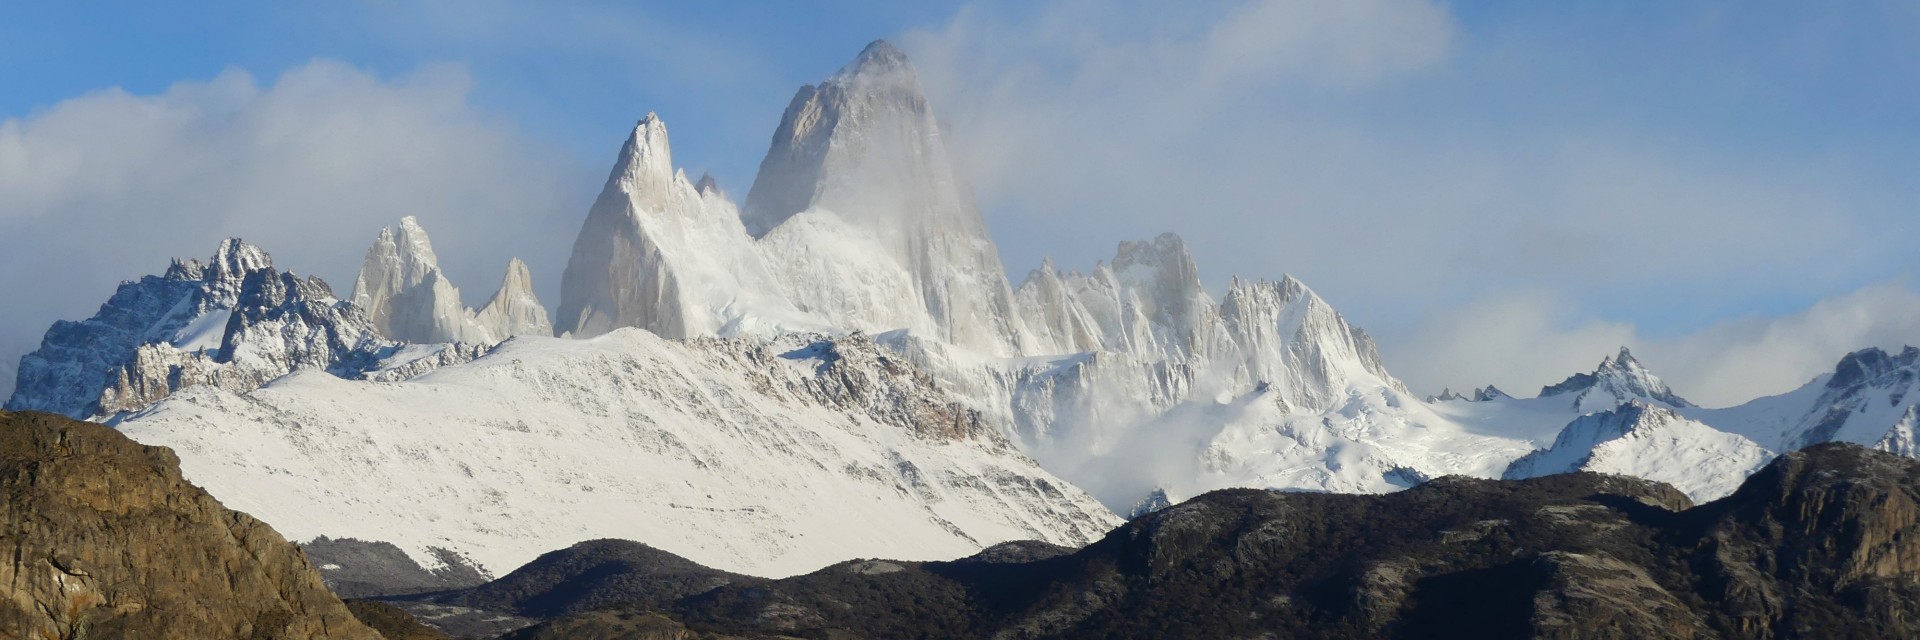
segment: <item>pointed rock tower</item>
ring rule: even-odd
[[[640,327],[668,339],[735,333],[757,323],[782,326],[800,324],[792,319],[799,315],[780,293],[781,287],[768,270],[742,225],[738,211],[708,179],[699,187],[673,167],[666,125],[655,113],[649,113],[637,123],[620,152],[603,190],[590,210],[574,246],[564,276],[555,330],[580,338],[597,336],[622,327]]]
[[[940,340],[999,356],[1020,352],[1022,333],[1002,264],[977,207],[957,175],[943,135],[905,55],[883,40],[866,47],[854,61],[820,84],[802,87],[788,106],[747,197],[742,217],[748,231],[759,238],[807,210],[828,210],[852,226],[873,234],[886,254],[906,270]]]
[[[545,311],[533,293],[527,266],[516,258],[511,261],[502,287],[483,311],[476,312],[462,305],[459,290],[441,272],[430,239],[414,217],[408,216],[394,226],[384,228],[366,254],[355,285],[353,303],[365,310],[375,329],[385,338],[403,342],[493,344],[515,335],[551,335],[552,328]]]

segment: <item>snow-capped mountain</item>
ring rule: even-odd
[[[501,575],[545,551],[608,536],[644,542],[711,566],[758,575],[791,575],[857,557],[952,559],[998,542],[1027,538],[1078,546],[1103,535],[1119,519],[1084,493],[1039,468],[977,413],[956,404],[924,374],[864,337],[785,336],[778,338],[668,340],[626,328],[589,340],[512,338],[481,359],[392,384],[356,381],[304,370],[245,394],[211,386],[190,388],[119,424],[134,440],[174,448],[188,477],[233,507],[256,515],[297,541],[322,535],[394,542],[425,564],[437,562],[429,547],[451,548]]]
[[[552,335],[552,327],[545,310],[533,292],[529,270],[518,258],[511,260],[501,288],[479,312],[464,307],[458,290],[442,272],[426,231],[411,216],[403,218],[398,225],[384,228],[366,254],[354,287],[353,302],[366,312],[375,330],[390,340],[414,343],[449,343],[494,344],[514,335]]]
[[[1634,358],[1626,347],[1622,347],[1618,355],[1606,358],[1594,372],[1574,375],[1559,383],[1543,387],[1538,397],[1542,398],[1559,396],[1569,398],[1575,411],[1583,413],[1608,410],[1635,398],[1644,398],[1677,408],[1686,408],[1694,405],[1673,393],[1665,383],[1651,373]]]
[[[1561,431],[1551,446],[1518,459],[1502,474],[1505,479],[1521,479],[1566,472],[1583,471],[1629,475],[1669,483],[1699,503],[1730,495],[1747,477],[1771,461],[1775,454],[1754,441],[1683,417],[1671,408],[1635,398],[1611,410],[1584,415],[1571,422]]]
[[[351,300],[337,300],[324,283],[276,271],[264,252],[233,240],[207,264],[191,261],[122,288],[92,320],[56,324],[41,350],[24,360],[10,407],[112,418],[135,439],[178,449],[189,478],[296,537],[331,536],[396,542],[432,564],[429,548],[455,549],[502,573],[537,553],[595,536],[633,538],[719,568],[766,575],[798,572],[852,557],[953,558],[1014,537],[1078,544],[1115,522],[1109,509],[1150,508],[1229,486],[1340,492],[1392,492],[1442,475],[1523,476],[1571,470],[1613,471],[1673,482],[1699,499],[1714,496],[1777,451],[1838,438],[1913,454],[1920,352],[1859,351],[1802,390],[1728,409],[1701,409],[1683,399],[1625,350],[1529,399],[1489,387],[1420,399],[1390,373],[1372,340],[1299,279],[1233,278],[1216,298],[1178,235],[1120,243],[1113,258],[1080,273],[1044,263],[1013,289],[980,214],[955,172],[944,137],[904,55],[880,41],[823,83],[802,88],[788,107],[743,206],[706,176],[696,181],[674,165],[665,123],[650,112],[633,127],[576,238],[550,328],[525,264],[513,260],[499,291],[481,310],[466,309],[412,218],[381,232],[367,253]]]
[[[163,275],[123,283],[95,316],[81,322],[61,321],[49,329],[40,348],[22,358],[16,390],[6,405],[8,409],[49,411],[79,418],[105,417],[142,408],[186,386],[211,385],[238,392],[248,391],[297,368],[317,368],[342,376],[381,375],[388,367],[414,371],[471,359],[478,350],[462,345],[404,348],[399,344],[381,339],[358,306],[338,300],[325,282],[276,270],[267,252],[236,239],[223,240],[209,262],[175,260]]]

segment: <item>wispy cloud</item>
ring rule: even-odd
[[[1402,342],[1390,345],[1399,357],[1388,364],[1416,388],[1437,391],[1445,385],[1459,390],[1492,383],[1522,398],[1573,373],[1588,371],[1619,347],[1626,346],[1680,394],[1706,406],[1731,406],[1757,397],[1787,392],[1832,369],[1842,355],[1866,347],[1894,349],[1920,341],[1920,293],[1903,280],[1878,284],[1820,301],[1803,310],[1778,317],[1756,316],[1733,319],[1682,335],[1648,336],[1632,324],[1599,320],[1586,315],[1577,299],[1544,291],[1504,294],[1453,307],[1435,314]]]
[[[157,95],[135,95],[113,88],[66,100],[33,115],[0,122],[0,237],[19,239],[0,255],[0,299],[0,359],[14,360],[56,319],[88,316],[120,280],[162,271],[171,257],[207,256],[221,236],[240,236],[268,248],[282,266],[324,276],[344,295],[364,248],[379,228],[407,215],[418,216],[434,235],[450,277],[481,299],[498,284],[508,255],[526,256],[542,282],[557,282],[581,203],[592,194],[573,193],[568,162],[467,103],[469,80],[459,66],[431,66],[399,78],[383,79],[342,63],[318,61],[291,70],[264,87],[245,72],[230,71],[206,82],[182,82]]]
[[[1773,128],[1728,137],[1728,123],[1823,114],[1703,112],[1761,79],[1808,83],[1813,75],[1768,76],[1769,67],[1732,67],[1694,44],[1736,30],[1797,29],[1696,16],[1660,26],[1642,42],[1681,57],[1674,66],[1721,65],[1732,78],[1705,77],[1698,92],[1658,67],[1605,67],[1606,47],[1517,19],[1498,24],[1465,20],[1441,3],[1414,0],[1335,3],[1252,0],[1183,6],[1068,2],[1030,9],[974,4],[946,24],[904,38],[951,130],[1014,273],[1050,254],[1063,264],[1087,265],[1110,254],[1116,241],[1172,230],[1187,237],[1207,277],[1299,275],[1386,344],[1388,363],[1415,383],[1531,385],[1588,369],[1619,343],[1644,343],[1645,356],[1705,400],[1738,398],[1801,382],[1852,348],[1846,340],[1891,339],[1900,323],[1809,341],[1807,361],[1775,341],[1783,361],[1770,371],[1709,372],[1752,336],[1701,327],[1763,309],[1778,315],[1782,300],[1818,300],[1912,268],[1901,239],[1920,231],[1920,220],[1902,213],[1915,189],[1888,178],[1882,157],[1835,139],[1786,144]],[[1518,334],[1475,341],[1487,354],[1464,353],[1448,321],[1458,315]],[[1834,300],[1885,298],[1885,289],[1870,289]],[[1679,332],[1702,342],[1640,340]],[[1635,51],[1635,64],[1657,64],[1657,52]],[[1469,356],[1489,366],[1447,370]]]

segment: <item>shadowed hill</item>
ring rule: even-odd
[[[1442,478],[1400,493],[1379,496],[1286,493],[1252,490],[1217,491],[1134,520],[1078,552],[1014,554],[1002,548],[954,562],[856,561],[777,581],[731,583],[701,594],[566,616],[522,631],[519,637],[540,638],[622,628],[679,629],[680,637],[785,636],[852,638],[1257,638],[1882,638],[1920,635],[1920,462],[1849,445],[1822,445],[1780,457],[1729,498],[1697,507],[1668,485],[1630,478],[1582,473],[1513,481]]]

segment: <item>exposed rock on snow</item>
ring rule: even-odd
[[[1566,396],[1571,398],[1575,411],[1583,413],[1606,410],[1636,398],[1644,398],[1676,408],[1685,408],[1695,406],[1673,393],[1666,384],[1647,370],[1634,358],[1626,347],[1622,347],[1617,356],[1609,356],[1591,373],[1577,374],[1557,384],[1543,387],[1538,397]]]
[[[1742,434],[1778,451],[1788,451],[1826,442],[1849,442],[1909,456],[1920,454],[1914,444],[1914,428],[1920,412],[1920,349],[1910,346],[1895,354],[1874,347],[1849,354],[1838,361],[1833,372],[1816,378],[1798,390],[1725,409],[1701,409],[1688,412],[1690,416],[1729,431]]]
[[[176,260],[164,275],[124,283],[94,317],[79,322],[59,321],[49,330],[40,349],[23,358],[15,394],[7,404],[8,409],[49,411],[78,418],[107,417],[142,408],[182,388],[197,385],[212,385],[242,393],[299,368],[321,369],[340,376],[395,375],[394,371],[422,372],[432,367],[471,360],[480,350],[463,344],[407,347],[381,339],[360,307],[337,299],[324,281],[275,270],[267,252],[236,239],[223,240],[210,262]]]

